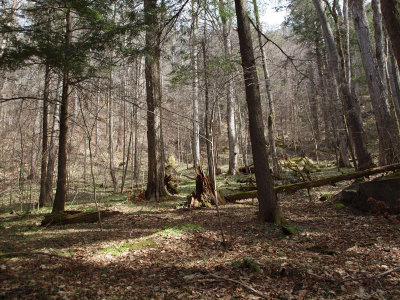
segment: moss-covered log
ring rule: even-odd
[[[95,211],[87,212],[75,212],[71,213],[67,211],[62,213],[52,214],[46,215],[41,224],[41,226],[60,225],[72,224],[83,223],[93,223],[99,221],[99,212]],[[107,217],[121,213],[117,211],[101,211],[100,216],[102,220]]]
[[[368,176],[385,172],[399,170],[400,168],[400,164],[393,164],[391,165],[383,166],[356,172],[339,175],[331,177],[308,182],[303,182],[285,185],[275,186],[274,188],[277,193],[292,193],[302,189],[313,188],[336,183],[341,181],[354,179]],[[225,199],[230,202],[238,200],[253,198],[257,198],[257,190],[253,190],[255,191],[250,191],[238,193],[237,194],[225,195]]]

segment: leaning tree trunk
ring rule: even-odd
[[[68,116],[69,96],[70,92],[69,87],[69,82],[70,78],[68,69],[63,71],[62,96],[60,106],[59,133],[58,169],[57,186],[54,202],[53,205],[52,213],[57,213],[65,211],[66,194],[67,174],[67,152],[68,130]],[[68,51],[72,38],[71,13],[69,8],[66,13],[66,22],[65,45],[65,50],[68,54]]]
[[[264,77],[267,92],[268,106],[269,110],[267,123],[268,129],[268,138],[270,150],[270,154],[272,159],[273,166],[273,170],[275,174],[279,174],[279,167],[276,149],[275,140],[275,114],[274,103],[271,90],[271,85],[264,48],[263,46],[261,33],[262,29],[261,24],[259,18],[259,14],[258,9],[257,0],[253,0],[254,13],[256,22],[258,37],[258,42],[260,50]]]
[[[149,52],[145,60],[146,97],[147,107],[147,128],[148,150],[148,177],[146,193],[146,199],[156,201],[161,197],[167,194],[164,182],[164,164],[165,160],[164,155],[162,132],[161,103],[162,94],[160,72],[160,57],[161,53],[160,44],[160,23],[157,4],[156,0],[145,0],[144,5],[146,32],[146,47]]]
[[[349,85],[346,80],[346,76],[343,57],[343,52],[341,46],[339,44],[342,57],[342,65],[339,64],[339,54],[328,19],[319,0],[313,0],[322,28],[323,33],[326,44],[329,61],[329,67],[332,74],[332,78],[335,91],[335,105],[338,105],[337,109],[338,111],[340,106],[339,91],[342,96],[344,108],[348,125],[350,129],[350,134],[354,144],[358,161],[358,169],[365,169],[372,166],[372,160],[370,155],[367,150],[367,145],[360,118],[357,114],[357,108],[356,99],[352,96]],[[337,127],[340,140],[340,147],[343,160],[345,165],[349,165],[347,150],[345,146],[345,127],[341,117],[337,111]],[[338,37],[338,42],[340,42],[339,35]]]
[[[225,0],[219,0],[220,17],[221,17],[223,33],[223,40],[225,60],[229,67],[228,68],[229,72],[227,81],[226,86],[227,108],[227,126],[228,132],[229,154],[229,167],[228,174],[234,175],[237,173],[238,147],[236,135],[235,120],[235,114],[234,105],[235,105],[233,92],[232,81],[233,81],[232,74],[232,69],[233,67],[230,62],[231,58],[230,43],[230,28],[228,20]]]
[[[400,66],[400,33],[399,35],[400,29],[400,4],[399,0],[380,0],[381,4],[382,12],[387,31],[391,40],[398,66]]]
[[[389,164],[400,161],[400,137],[398,129],[389,109],[388,96],[388,92],[379,73],[378,69],[374,61],[373,52],[367,17],[364,8],[364,0],[353,0],[352,4],[353,20],[358,39],[361,56],[371,98],[372,105],[379,137],[380,148],[379,161],[381,165]]]
[[[42,146],[41,169],[40,188],[39,203],[39,207],[43,207],[47,203],[46,186],[47,165],[48,155],[48,107],[50,87],[50,68],[49,64],[46,64],[45,69],[45,76],[43,98],[43,104],[42,127]]]
[[[277,201],[277,197],[274,191],[273,182],[269,168],[268,155],[264,133],[264,128],[258,79],[250,28],[246,0],[235,0],[236,13],[237,19],[240,48],[246,93],[246,99],[248,107],[249,117],[250,134],[255,170],[256,181],[259,188],[258,192],[259,210],[259,217],[260,221],[278,223],[280,222],[280,216],[279,207]]]

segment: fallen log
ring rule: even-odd
[[[344,174],[312,181],[307,182],[303,182],[285,185],[275,186],[274,188],[277,193],[293,193],[299,190],[313,188],[336,183],[337,182],[359,178],[390,171],[400,170],[400,163],[397,164],[387,165],[356,172]],[[257,190],[252,191],[248,191],[229,195],[225,195],[226,201],[231,202],[238,200],[253,198],[257,198]]]
[[[41,226],[62,225],[82,223],[93,223],[99,221],[99,212],[95,211],[87,212],[74,212],[72,213],[67,211],[62,213],[52,214],[46,215],[41,224]],[[101,211],[100,214],[101,219],[114,215],[121,213],[117,211]]]

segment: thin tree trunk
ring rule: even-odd
[[[329,59],[329,67],[332,74],[333,85],[335,90],[335,106],[337,106],[336,111],[340,111],[339,91],[343,98],[343,102],[347,123],[350,129],[350,135],[355,147],[358,164],[358,168],[362,170],[372,166],[372,160],[370,155],[367,150],[367,145],[360,118],[357,114],[357,100],[352,96],[350,88],[346,79],[345,65],[342,46],[341,45],[339,32],[337,32],[337,39],[340,51],[338,52],[328,20],[326,15],[319,0],[312,0],[316,9],[322,27],[323,33],[327,48],[327,52]],[[340,146],[343,162],[345,166],[349,166],[349,162],[347,148],[345,140],[346,136],[345,132],[346,128],[339,112],[337,112],[337,126],[340,143]],[[336,19],[336,29],[339,31],[337,17]],[[341,64],[339,64],[339,53],[341,60]]]
[[[254,14],[257,28],[258,40],[258,45],[260,49],[264,79],[266,87],[268,104],[268,118],[267,122],[268,130],[268,137],[270,154],[272,159],[274,173],[278,174],[280,169],[279,167],[276,149],[275,140],[276,133],[275,132],[275,116],[274,101],[272,95],[270,78],[267,66],[267,62],[263,45],[261,32],[262,30],[261,24],[259,18],[259,13],[258,9],[257,0],[253,0]]]
[[[68,69],[63,71],[62,96],[60,106],[59,144],[58,159],[58,169],[57,186],[55,198],[52,213],[56,213],[63,212],[65,209],[66,196],[67,172],[67,152],[68,130],[68,117],[69,95],[70,91],[69,90],[69,73]],[[69,9],[67,9],[66,14],[66,22],[65,45],[65,51],[67,52],[70,46],[72,38],[71,13]]]
[[[109,76],[108,99],[108,124],[107,122],[108,128],[108,141],[109,163],[109,167],[110,175],[113,187],[113,192],[116,193],[118,189],[118,185],[117,178],[115,173],[114,158],[114,123],[113,108],[112,79],[112,70],[110,70]]]
[[[200,163],[201,158],[200,153],[200,140],[199,135],[200,131],[199,126],[199,99],[198,76],[198,64],[197,41],[198,17],[195,11],[195,2],[197,1],[192,0],[192,25],[191,48],[191,62],[193,69],[192,91],[193,111],[193,155],[194,167],[196,171]]]
[[[42,146],[41,169],[40,188],[39,203],[39,207],[43,207],[47,204],[46,185],[47,164],[48,156],[48,107],[50,87],[50,68],[49,64],[46,64],[45,69],[45,75],[43,97],[43,104],[42,127]]]
[[[235,126],[235,119],[234,100],[232,82],[232,75],[231,68],[233,67],[230,62],[231,61],[230,40],[230,20],[227,13],[226,8],[225,0],[219,0],[219,8],[222,25],[223,34],[224,58],[225,62],[228,66],[229,73],[226,84],[227,111],[227,127],[228,133],[229,155],[229,165],[228,174],[235,175],[237,172],[237,161],[238,149]]]
[[[400,138],[397,126],[391,114],[390,113],[388,99],[388,92],[385,86],[374,61],[372,45],[370,38],[369,28],[364,6],[364,0],[353,0],[352,4],[353,20],[358,39],[361,56],[371,98],[377,128],[379,137],[380,148],[379,161],[381,165],[389,164],[400,161]]]
[[[396,113],[398,125],[400,126],[400,81],[399,74],[396,61],[394,56],[392,47],[390,41],[389,42],[389,52],[390,62],[388,68],[389,73],[390,83],[392,87],[393,97],[393,103]]]
[[[204,82],[205,112],[205,116],[204,120],[207,143],[207,155],[208,169],[208,173],[210,180],[210,182],[214,182],[214,173],[212,172],[213,168],[213,162],[214,156],[212,150],[212,122],[210,122],[210,106],[208,76],[207,69],[208,71],[207,63],[208,63],[207,59],[206,42],[206,23],[204,26],[204,36],[201,45],[202,45],[203,63],[203,78]]]
[[[280,223],[280,213],[276,195],[274,191],[273,183],[268,162],[268,154],[266,146],[266,140],[264,134],[264,127],[261,104],[260,93],[253,47],[247,9],[246,0],[235,0],[236,13],[237,19],[240,48],[246,93],[246,99],[248,107],[251,143],[252,147],[253,157],[257,185],[259,188],[258,192],[259,210],[259,220],[265,222]]]
[[[48,153],[48,159],[47,166],[46,181],[45,186],[47,199],[46,202],[48,203],[52,203],[53,199],[53,182],[55,163],[57,153],[56,152],[55,141],[55,137],[57,114],[57,106],[58,108],[57,102],[55,102],[53,108],[53,113],[52,111],[53,119],[51,129],[51,133],[49,146]],[[58,89],[57,87],[57,91],[58,93]]]

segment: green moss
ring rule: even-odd
[[[285,225],[282,225],[282,230],[285,235],[294,235],[299,233],[299,229],[294,226],[293,226],[289,224]]]
[[[345,208],[346,206],[346,205],[340,202],[336,202],[338,203],[335,203],[333,208],[336,210],[340,210]]]

